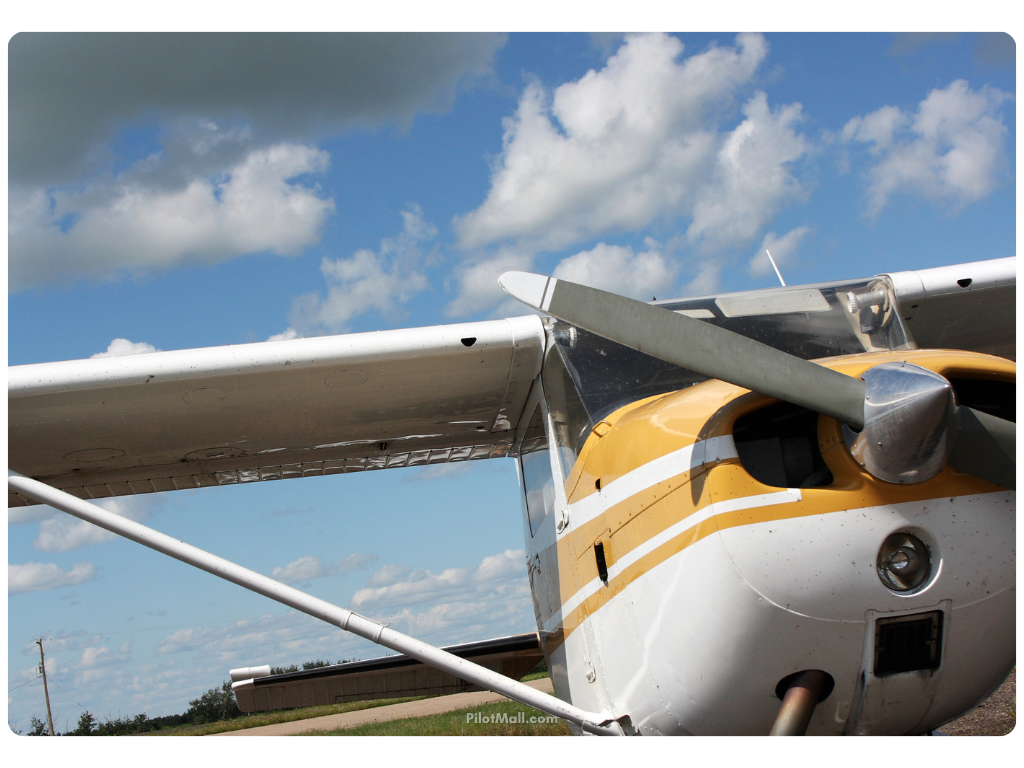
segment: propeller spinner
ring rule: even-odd
[[[625,297],[546,276],[520,272],[506,272],[498,281],[507,294],[527,305],[610,340],[678,366],[836,418],[845,424],[844,433],[853,455],[875,478],[894,483],[919,483],[934,477],[948,464],[958,470],[1015,490],[1015,423],[957,404],[950,383],[944,377],[910,363],[887,363],[873,367],[858,379],[794,356],[712,324]]]

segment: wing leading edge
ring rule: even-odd
[[[495,321],[11,367],[9,371],[9,468],[86,499],[238,483],[507,456],[530,386],[540,369],[544,342],[543,324],[537,316]],[[9,506],[26,505],[30,501],[9,493]]]

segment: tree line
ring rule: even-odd
[[[57,735],[68,736],[99,735],[106,736],[135,735],[185,725],[197,725],[229,720],[242,716],[234,696],[230,681],[225,681],[219,686],[210,689],[196,699],[189,702],[190,706],[184,713],[151,718],[144,713],[133,716],[109,718],[101,723],[88,709],[82,713],[74,729]],[[48,736],[47,724],[36,716],[31,716],[28,736]],[[329,666],[335,662],[317,659],[302,663],[301,670],[306,670]],[[272,667],[271,674],[278,674],[301,671],[298,664],[285,667]],[[335,663],[346,663],[344,659]]]

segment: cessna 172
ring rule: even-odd
[[[836,282],[648,304],[525,272],[502,275],[503,289],[546,316],[9,368],[9,505],[44,502],[450,673],[569,720],[576,732],[615,734],[923,734],[960,715],[1000,684],[1015,663],[1015,258]],[[520,475],[529,577],[542,648],[552,674],[556,698],[101,509],[90,498],[506,456],[516,457]]]

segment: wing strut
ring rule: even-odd
[[[505,676],[418,640],[346,609],[331,604],[136,522],[127,519],[52,487],[9,470],[8,485],[9,489],[193,566],[397,652],[401,653],[486,689],[500,694],[577,725],[587,732],[600,735],[625,735],[621,726],[613,716],[588,712]]]

